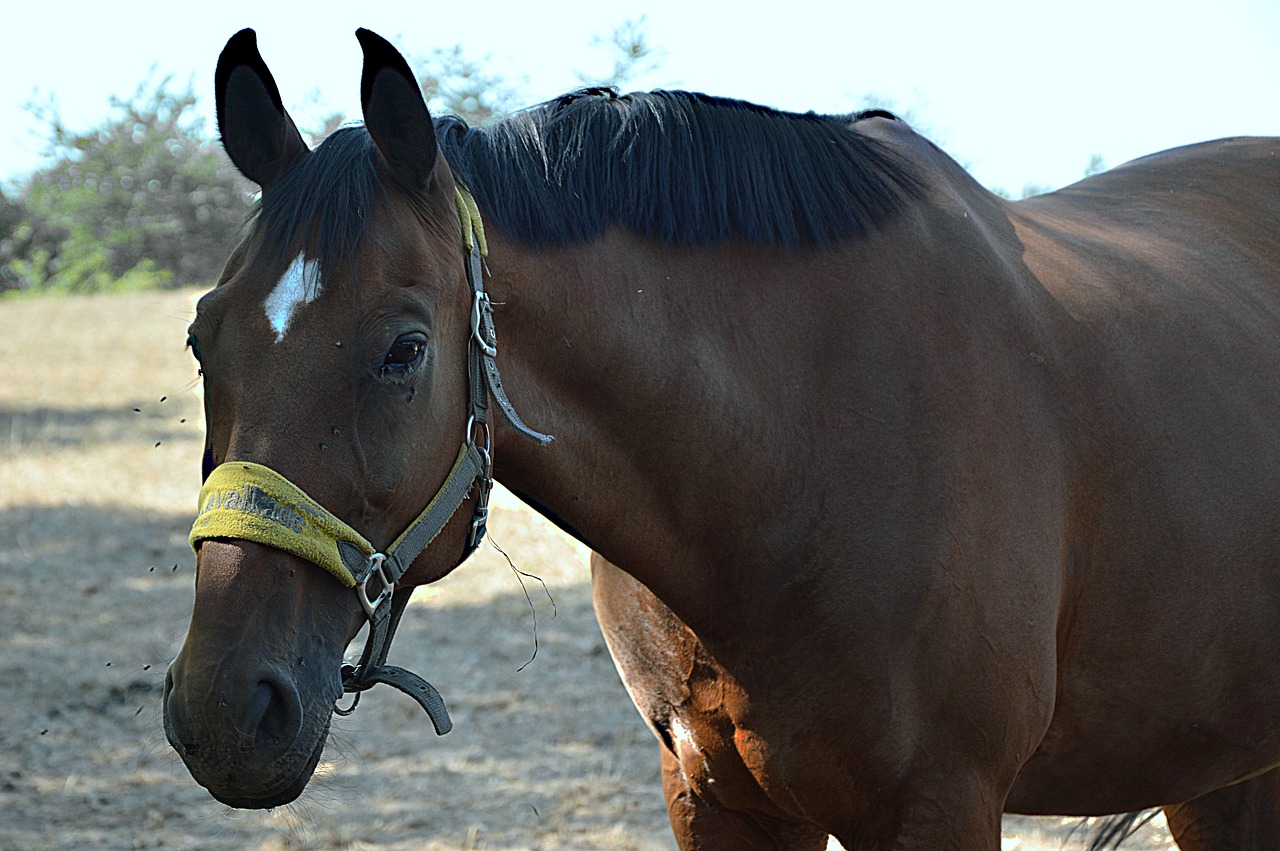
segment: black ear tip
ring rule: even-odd
[[[252,28],[246,28],[239,31],[228,40],[220,55],[215,73],[215,85],[220,89],[227,81],[231,73],[236,67],[246,65],[256,66],[262,64],[257,46],[256,33]]]
[[[374,48],[386,48],[391,46],[390,42],[371,30],[362,27],[356,30],[356,36],[362,47],[367,50]]]
[[[256,31],[251,28],[244,28],[233,35],[228,41],[225,50],[256,50]]]
[[[368,98],[367,88],[372,85],[373,80],[382,70],[392,70],[416,84],[416,80],[411,68],[397,48],[388,40],[368,29],[360,28],[356,32],[364,54],[364,71],[362,75],[362,91],[366,102]]]

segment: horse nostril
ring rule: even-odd
[[[260,680],[255,687],[252,702],[252,717],[258,718],[255,730],[255,749],[260,752],[275,752],[289,750],[301,731],[301,703],[295,689],[286,684],[271,680]]]

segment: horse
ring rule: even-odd
[[[415,696],[442,732],[450,725],[440,695],[421,677],[386,664],[386,645],[412,588],[451,572],[482,539],[493,478],[591,548],[595,610],[624,685],[656,737],[668,810],[681,849],[821,849],[830,834],[848,849],[999,849],[1001,813],[1094,815],[1162,807],[1183,851],[1280,848],[1280,163],[1280,139],[1232,138],[1154,154],[1044,196],[1011,202],[986,191],[941,150],[889,114],[803,115],[690,92],[583,89],[481,128],[430,114],[407,63],[387,40],[361,29],[363,125],[343,127],[311,151],[288,114],[251,29],[229,40],[215,74],[218,131],[231,162],[263,191],[256,217],[191,324],[188,342],[203,371],[207,433],[192,623],[164,686],[164,730],[197,781],[232,807],[273,807],[295,799],[315,769],[338,697],[384,681]],[[372,636],[359,665],[340,667],[344,648],[368,622]]]

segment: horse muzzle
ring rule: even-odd
[[[165,734],[196,780],[221,802],[240,808],[267,808],[290,802],[301,793],[319,761],[328,733],[333,705],[342,692],[338,666],[348,631],[341,622],[354,616],[349,598],[325,576],[310,582],[311,572],[294,563],[294,557],[247,542],[207,541],[201,553],[197,600],[186,642],[167,672],[163,703]],[[320,602],[328,595],[337,623],[315,621],[321,615],[304,604]],[[302,573],[302,581],[291,580],[291,573]],[[258,581],[242,581],[248,573]]]
[[[181,654],[167,673],[164,696],[164,727],[166,736],[195,779],[219,801],[237,808],[268,808],[291,802],[302,792],[317,765],[327,737],[332,699],[330,694],[318,701],[324,712],[307,712],[297,686],[289,677],[267,668],[242,677],[196,671]]]

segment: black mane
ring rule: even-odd
[[[564,244],[589,240],[614,225],[667,244],[715,244],[737,237],[757,244],[793,247],[828,245],[869,229],[897,211],[904,196],[915,194],[919,185],[887,149],[848,126],[861,115],[791,114],[741,101],[673,90],[619,95],[613,89],[593,88],[574,92],[479,129],[452,115],[436,119],[437,138],[453,171],[471,189],[485,215],[505,234],[534,244]]]
[[[789,113],[734,100],[672,90],[619,95],[612,89],[593,88],[574,92],[479,129],[452,115],[435,120],[438,141],[457,178],[473,192],[487,221],[504,234],[527,243],[560,245],[588,241],[614,225],[667,244],[708,245],[739,238],[758,244],[791,247],[830,245],[864,232],[889,218],[920,187],[902,163],[880,144],[848,126],[862,114],[837,116]],[[362,126],[341,127],[262,195],[254,228],[274,263],[285,264],[304,245],[328,267],[352,260],[383,189],[374,145]]]
[[[383,191],[381,174],[377,165],[377,149],[362,125],[337,129],[318,147],[283,175],[268,191],[264,191],[256,207],[252,235],[261,239],[259,250],[265,254],[269,263],[284,268],[299,250],[305,248],[309,256],[318,258],[327,271],[352,261],[372,218],[373,206]]]

